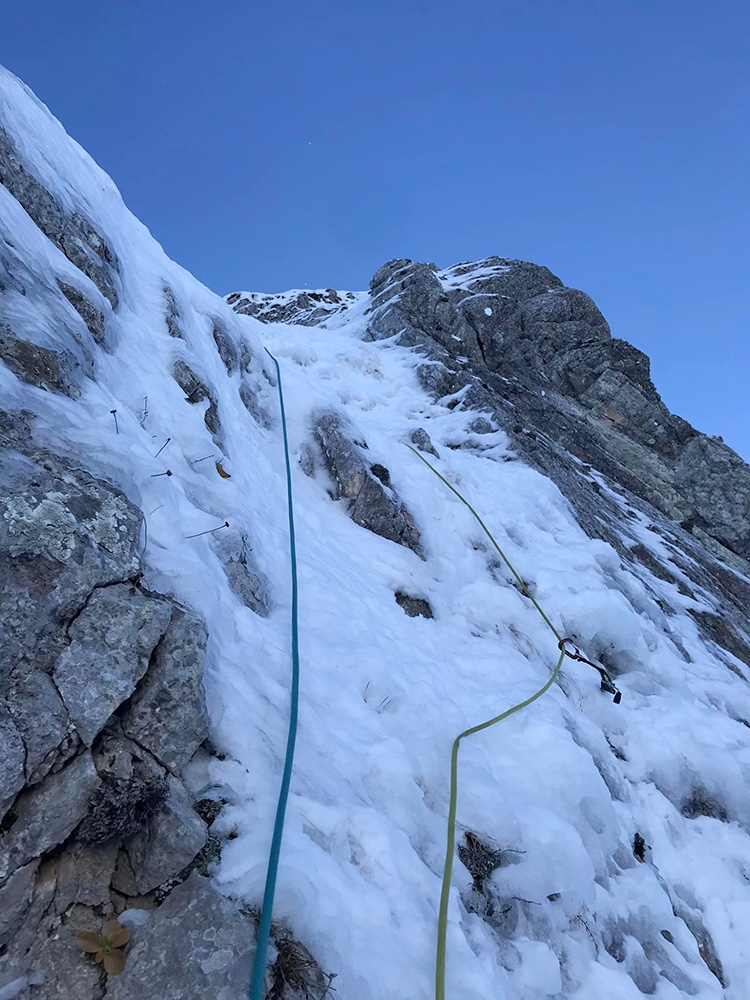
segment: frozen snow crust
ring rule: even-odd
[[[365,293],[332,305],[322,325],[297,326],[240,315],[174,263],[124,207],[114,186],[23,85],[5,71],[0,76],[0,120],[27,167],[69,213],[79,213],[106,239],[118,263],[108,269],[117,304],[40,229],[10,191],[0,185],[0,231],[14,265],[0,282],[6,315],[40,347],[71,354],[62,386],[37,384],[0,365],[3,407],[34,412],[34,439],[120,488],[146,515],[142,569],[148,588],[172,596],[205,621],[209,635],[204,680],[215,746],[226,756],[209,764],[208,782],[228,800],[216,824],[231,834],[214,879],[223,892],[256,907],[261,899],[286,734],[289,670],[288,550],[283,453],[266,345],[281,362],[293,452],[306,468],[295,470],[302,673],[300,729],[274,913],[336,978],[338,1000],[425,999],[432,995],[436,922],[446,829],[449,753],[455,734],[527,697],[545,682],[557,656],[545,624],[498,564],[470,514],[403,445],[422,427],[440,457],[432,460],[476,507],[556,625],[617,675],[621,705],[599,690],[599,675],[582,664],[566,664],[559,683],[533,708],[466,742],[461,751],[458,842],[497,852],[483,877],[456,863],[448,939],[448,995],[457,1000],[636,1000],[642,996],[744,999],[750,979],[750,693],[745,662],[701,633],[695,615],[723,613],[716,589],[683,549],[684,531],[613,481],[569,456],[571,475],[587,478],[622,514],[624,547],[640,544],[652,565],[627,563],[610,543],[587,535],[559,486],[521,460],[507,433],[456,395],[429,396],[416,374],[425,357],[395,337],[372,340],[373,300]],[[424,557],[353,522],[312,434],[320,413],[339,413],[366,462],[388,471],[390,488],[414,518]],[[245,543],[266,585],[266,618],[239,600],[220,554],[222,532]],[[103,316],[102,343],[58,293],[55,277],[79,289]],[[433,618],[405,614],[396,593],[428,602]],[[440,274],[446,287],[464,290],[467,278],[457,267]],[[494,277],[506,265],[481,264]],[[228,521],[231,528],[199,535]]]

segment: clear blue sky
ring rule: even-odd
[[[654,379],[668,406],[708,433],[719,434],[750,461],[748,386],[750,375],[750,7],[745,0],[470,0],[460,3],[333,0],[270,2],[159,0],[109,4],[100,0],[29,0],[2,5],[0,60],[28,83],[119,185],[125,200],[174,258],[218,292],[314,287],[364,288],[378,265],[395,256],[448,264],[493,253],[545,263],[568,284],[592,294],[613,329],[652,356]]]

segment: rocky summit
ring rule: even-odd
[[[248,993],[289,721],[292,635],[285,440],[289,442],[299,590],[300,717],[263,991],[272,1000],[426,1000],[432,995],[449,803],[451,748],[456,736],[527,700],[551,680],[563,636],[575,650],[544,695],[515,716],[463,739],[458,760],[457,847],[447,914],[446,994],[456,1000],[633,1000],[643,997],[745,1000],[750,972],[750,687],[750,468],[729,448],[668,411],[651,379],[648,356],[613,334],[593,300],[540,265],[496,256],[446,267],[394,258],[375,272],[368,291],[211,292],[173,263],[122,203],[117,189],[19,80],[0,70],[0,1000],[244,999]]]

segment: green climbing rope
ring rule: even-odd
[[[277,807],[268,866],[249,996],[251,1000],[263,1000],[266,958],[272,915],[282,838],[292,772],[297,731],[299,696],[298,584],[291,466],[281,374],[277,359],[267,351],[276,368],[286,471],[291,574],[291,648],[292,670],[290,715],[285,760]]]
[[[529,706],[547,692],[557,678],[566,655],[565,643],[571,641],[561,637],[501,548],[477,512],[453,485],[428,461],[415,449],[406,445],[451,491],[471,512],[514,577],[525,594],[530,600],[556,638],[560,654],[556,667],[547,682],[531,697],[489,720],[466,730],[457,736],[452,747],[447,842],[439,911],[436,957],[435,1000],[445,1000],[446,951],[448,911],[455,850],[455,828],[457,808],[458,780],[458,754],[461,740],[492,726]]]

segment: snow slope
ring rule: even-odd
[[[283,455],[275,391],[263,347],[280,359],[294,458],[310,443],[311,415],[323,408],[343,410],[416,519],[426,559],[352,523],[320,464],[311,478],[294,468],[300,579],[301,717],[275,912],[335,978],[338,1000],[420,999],[432,996],[436,921],[445,843],[450,746],[456,734],[530,695],[548,679],[557,651],[546,626],[500,568],[471,515],[404,445],[414,428],[425,427],[441,456],[437,467],[476,507],[556,625],[586,648],[606,649],[622,665],[620,706],[601,692],[595,671],[567,662],[560,682],[533,708],[463,743],[460,761],[459,836],[467,829],[505,853],[506,862],[490,876],[496,912],[483,919],[467,869],[456,863],[448,940],[448,996],[462,1000],[637,1000],[640,996],[743,999],[750,976],[750,691],[701,637],[687,609],[713,606],[698,589],[692,598],[653,576],[647,588],[605,543],[587,538],[557,487],[515,457],[502,430],[478,437],[469,427],[478,414],[429,401],[416,380],[417,354],[391,341],[365,342],[367,295],[320,326],[271,325],[237,314],[172,261],[124,207],[112,183],[17,80],[1,74],[2,119],[42,181],[108,236],[121,262],[122,301],[115,313],[0,186],[0,231],[28,269],[74,278],[107,313],[112,351],[88,344],[95,366],[77,401],[26,386],[0,364],[0,390],[6,407],[34,409],[37,439],[119,485],[146,514],[144,571],[147,587],[174,596],[206,620],[210,635],[205,681],[216,745],[227,757],[194,778],[221,788],[229,801],[217,823],[232,834],[215,878],[224,891],[257,906],[262,892],[286,734],[290,664],[289,574]],[[213,534],[187,538],[226,522],[244,536],[268,582],[273,612],[264,619],[242,605],[229,587]],[[227,373],[210,332],[216,320],[254,357],[258,400],[272,420],[263,427],[241,402],[238,373]],[[190,407],[170,371],[179,357],[203,374],[217,398],[223,440],[220,450],[203,422],[204,403]],[[721,802],[725,819],[685,815],[684,799],[695,792]],[[393,598],[396,590],[429,600],[435,619],[408,618]],[[182,339],[168,336],[163,284],[169,284],[178,305]],[[37,310],[39,343],[51,343],[56,335],[38,304],[17,296],[13,309]],[[715,948],[723,967],[725,990],[703,960]],[[662,543],[643,520],[642,543],[659,554]],[[636,833],[644,838],[643,862],[633,856]],[[678,611],[668,620],[654,593]],[[232,478],[216,475],[217,458]]]

